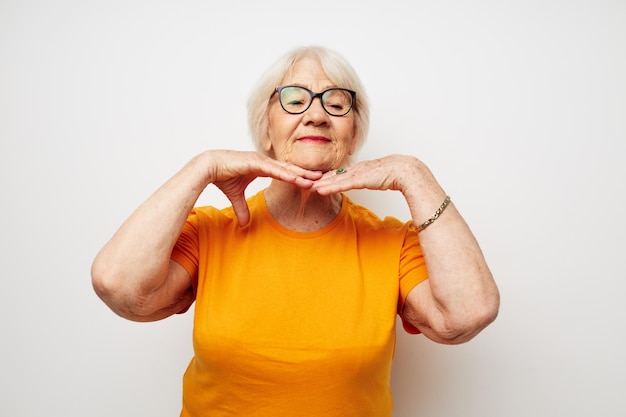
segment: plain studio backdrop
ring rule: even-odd
[[[0,165],[1,214],[0,349],[0,416],[176,416],[180,409],[182,375],[191,356],[192,313],[149,324],[131,323],[113,314],[92,292],[89,267],[96,253],[131,211],[194,155],[208,148],[253,149],[247,131],[245,108],[247,96],[262,71],[290,47],[321,44],[345,54],[360,75],[372,102],[370,136],[357,159],[369,159],[393,153],[415,154],[431,168],[475,232],[500,288],[503,300],[498,320],[472,341],[461,346],[444,346],[399,331],[392,381],[396,417],[433,417],[624,416],[626,384],[624,328],[626,324],[624,255],[626,154],[626,1],[518,1],[384,1],[248,2],[177,1],[1,0],[0,5]],[[397,192],[358,191],[351,196],[381,214],[408,220],[408,209]],[[198,203],[223,207],[228,203],[213,186],[208,188]],[[251,194],[266,184],[259,179],[248,189]]]

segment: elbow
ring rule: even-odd
[[[495,321],[499,313],[500,303],[500,296],[499,292],[495,284],[493,288],[484,299],[481,304],[481,314],[479,317],[480,321],[479,322],[481,326],[480,328],[481,330],[486,327],[490,324]]]
[[[496,292],[470,308],[468,308],[461,312],[447,314],[440,324],[439,328],[432,329],[436,335],[436,341],[445,344],[461,344],[470,341],[498,317],[500,303],[499,294]]]
[[[125,292],[123,283],[125,279],[113,269],[102,264],[101,262],[95,261],[91,269],[91,280],[92,286],[97,296],[112,310],[119,315],[125,317],[124,310],[125,301],[128,297],[124,295]]]
[[[471,339],[496,320],[499,312],[499,296],[492,299],[485,301],[470,318],[469,326],[470,330],[469,334],[472,335],[467,340]]]
[[[120,281],[115,279],[109,268],[105,267],[97,260],[92,264],[91,271],[91,281],[93,289],[100,299],[101,299],[108,305],[115,295],[120,284],[115,284]]]
[[[485,286],[477,291],[465,292],[453,297],[451,302],[443,303],[433,296],[430,283],[426,281],[409,293],[402,313],[404,318],[428,338],[436,342],[444,344],[459,344],[469,341],[495,320],[498,316],[500,304],[500,296],[496,284]]]
[[[431,320],[429,324],[423,332],[426,336],[436,342],[448,345],[457,345],[463,343],[468,342],[472,339],[486,327],[490,325],[497,318],[500,307],[500,297],[497,291],[481,298],[473,303],[466,304],[452,309],[438,309],[437,319]]]
[[[146,314],[143,307],[145,303],[140,302],[144,298],[137,296],[137,290],[130,287],[125,276],[118,271],[113,267],[108,266],[97,260],[93,263],[91,270],[91,278],[92,286],[97,296],[116,314],[124,318],[135,321],[142,321],[141,317]]]

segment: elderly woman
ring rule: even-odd
[[[401,317],[404,329],[441,343],[452,344],[468,341],[497,317],[499,293],[478,244],[460,214],[424,163],[414,156],[394,155],[352,164],[352,157],[362,144],[368,130],[368,105],[361,83],[351,66],[335,52],[316,46],[289,51],[264,75],[249,102],[249,124],[259,152],[212,150],[196,156],[131,215],[95,258],[91,275],[96,292],[118,315],[134,321],[153,321],[187,311],[194,302],[194,355],[183,378],[183,402],[181,416],[391,416],[390,371],[395,348],[396,315]],[[405,197],[412,219],[406,223],[390,217],[381,219],[342,193],[352,189],[397,190]],[[231,208],[193,207],[207,185],[214,184],[229,198]],[[273,178],[267,188],[246,200],[245,189],[257,177]]]

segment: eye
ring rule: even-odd
[[[308,95],[307,91],[299,87],[285,87],[281,92],[280,98],[281,104],[285,107],[297,108],[302,107],[307,105],[308,101],[307,102]]]
[[[345,108],[345,105],[340,103],[336,103],[328,102],[326,104],[327,107],[330,107],[334,109],[341,110]]]
[[[324,105],[327,110],[332,114],[341,114],[345,113],[347,109],[349,109],[351,101],[351,97],[349,93],[345,90],[341,89],[328,89],[324,94]]]

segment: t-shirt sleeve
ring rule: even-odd
[[[410,291],[416,286],[428,278],[428,274],[422,250],[419,242],[418,233],[415,227],[411,223],[405,236],[405,240],[401,251],[400,264],[400,276],[398,312],[402,320],[403,327],[408,333],[415,334],[421,333],[417,328],[405,320],[401,313],[406,299]]]
[[[189,274],[192,280],[192,285],[195,293],[198,281],[199,249],[198,218],[193,210],[184,225],[180,235],[174,247],[170,258],[180,264]]]

